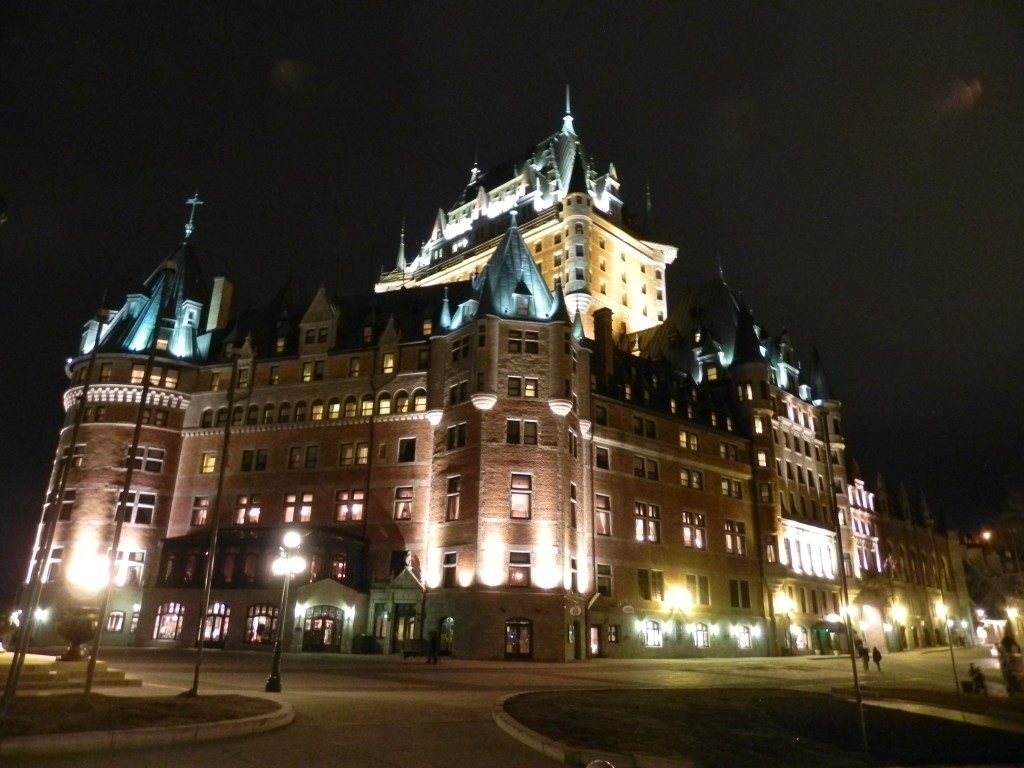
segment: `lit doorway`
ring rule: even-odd
[[[505,625],[505,658],[525,660],[532,658],[532,622],[524,618],[514,618],[507,621]]]

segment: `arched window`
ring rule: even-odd
[[[583,234],[583,224],[578,222],[575,225],[575,233],[578,234]]]
[[[227,416],[228,412],[226,407],[221,407],[223,408],[218,409],[216,416],[216,426],[220,427],[227,425]]]
[[[345,399],[343,413],[344,417],[349,418],[356,416],[357,406],[357,401],[354,396],[350,396]]]
[[[391,413],[392,403],[391,396],[387,393],[382,393],[378,400],[377,412],[381,415],[388,415]]]
[[[427,392],[423,389],[418,389],[413,392],[413,410],[416,412],[425,412],[427,408]]]
[[[235,406],[232,412],[232,425],[235,426],[241,425],[243,422],[244,414],[244,410],[243,406],[239,405]]]
[[[250,606],[247,611],[245,642],[252,644],[266,644],[274,641],[277,626],[278,608],[270,604],[255,604]]]
[[[262,423],[267,424],[273,423],[274,417],[275,408],[274,404],[268,404],[264,406]]]
[[[260,410],[258,404],[251,404],[248,408],[246,420],[246,425],[256,425],[259,421],[259,414]]]
[[[736,628],[735,633],[737,644],[740,649],[750,649],[752,646],[752,635],[750,627],[745,625],[742,625]]]
[[[662,638],[660,622],[653,620],[648,620],[644,622],[644,642],[647,647],[662,647]]]
[[[201,415],[201,427],[213,427],[213,409],[205,409]]]
[[[311,408],[311,421],[321,421],[324,417],[324,405],[323,401],[318,399],[318,400],[313,401]]]
[[[169,602],[160,605],[157,610],[153,639],[160,640],[178,640],[180,637],[184,612],[184,608],[180,603]]]
[[[305,401],[298,401],[295,406],[294,413],[294,421],[297,423],[305,421],[307,416],[307,405]]]
[[[210,604],[208,612],[204,622],[203,631],[203,637],[205,642],[220,643],[225,641],[228,628],[230,614],[230,610],[223,602],[215,602]]]
[[[287,401],[280,404],[278,411],[278,422],[283,424],[285,423],[289,423],[291,419],[291,405]]]
[[[709,647],[709,635],[708,624],[701,622],[697,622],[693,628],[693,641],[695,646],[699,648],[705,648]]]
[[[807,651],[809,646],[808,637],[808,633],[805,627],[797,625],[790,626],[790,632],[793,638],[794,648],[800,651]]]
[[[360,409],[360,416],[371,416],[373,413],[374,401],[372,395],[364,395],[361,400]]]
[[[331,398],[328,402],[328,419],[333,420],[339,419],[341,415],[341,406],[338,398]]]
[[[408,393],[403,390],[396,392],[394,404],[396,413],[407,413],[409,408],[409,398]]]

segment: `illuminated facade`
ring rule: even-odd
[[[210,605],[202,622],[205,641],[227,647],[259,647],[281,632],[293,650],[415,652],[436,631],[442,651],[470,658],[676,657],[829,652],[842,641],[835,615],[845,608],[837,565],[842,541],[856,626],[870,644],[891,643],[893,613],[904,599],[932,623],[904,647],[939,642],[936,602],[958,620],[969,612],[946,541],[919,516],[904,519],[879,508],[846,457],[839,402],[832,397],[819,360],[803,373],[786,334],[768,338],[722,278],[686,290],[669,313],[664,276],[677,251],[639,236],[624,223],[615,169],[599,174],[580,145],[568,109],[561,129],[523,160],[473,175],[459,203],[439,213],[430,240],[409,260],[403,248],[372,296],[334,301],[321,288],[310,302],[286,286],[268,308],[231,315],[232,284],[220,277],[207,289],[187,239],[120,311],[86,327],[64,401],[66,418],[45,508],[58,522],[45,574],[47,604],[93,601],[118,510],[123,524],[104,642],[192,645],[198,634],[212,525],[219,526]],[[285,528],[301,530],[309,568],[300,575],[283,616],[277,603],[281,582],[270,570]]]

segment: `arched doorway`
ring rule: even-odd
[[[525,660],[532,659],[532,620],[520,617],[514,617],[505,622],[505,659]]]
[[[303,626],[302,651],[339,652],[344,619],[340,609],[335,606],[327,605],[317,605],[309,608],[305,611]]]
[[[439,622],[439,644],[438,651],[439,655],[445,655],[449,656],[453,654],[454,646],[454,618],[450,616],[442,618]]]

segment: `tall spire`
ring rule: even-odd
[[[571,110],[570,91],[570,87],[567,82],[565,89],[565,113],[563,120],[562,132],[571,135],[575,135]]]
[[[186,201],[186,205],[191,206],[190,216],[188,222],[184,225],[185,238],[187,242],[194,230],[194,219],[196,207],[203,204],[203,202],[198,196],[198,189],[190,199]]]
[[[405,271],[407,265],[405,255],[405,219],[403,216],[400,237],[400,243],[396,265],[397,269]]]

